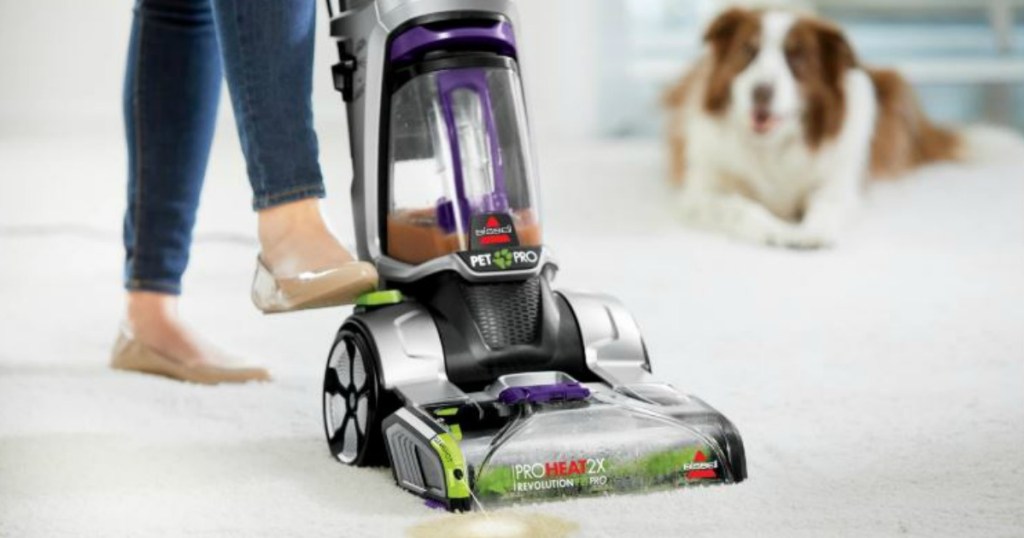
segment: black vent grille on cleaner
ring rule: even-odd
[[[525,281],[466,285],[461,286],[471,314],[476,321],[481,334],[488,347],[495,350],[515,345],[526,345],[535,342],[540,328],[540,297],[541,285],[538,276]]]

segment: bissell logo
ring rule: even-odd
[[[690,463],[683,463],[682,470],[686,472],[685,477],[691,480],[713,478],[717,477],[717,470],[719,465],[718,461],[708,461],[704,453],[698,450]]]
[[[501,245],[511,244],[512,240],[512,236],[513,228],[511,224],[502,226],[497,217],[492,215],[488,217],[484,227],[474,230],[474,234],[479,240],[480,246]]]

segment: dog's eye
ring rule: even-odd
[[[753,43],[749,42],[744,44],[743,49],[743,53],[748,59],[752,59],[758,54],[759,50],[758,44]]]
[[[791,68],[795,71],[800,71],[804,66],[806,62],[806,54],[803,48],[794,47],[786,50],[786,58]]]

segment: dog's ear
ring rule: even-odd
[[[840,84],[844,73],[848,69],[857,67],[858,61],[850,43],[840,28],[830,23],[822,21],[814,21],[814,29],[819,43],[822,69],[826,79],[834,84]]]
[[[820,82],[820,91],[809,97],[805,118],[805,133],[807,141],[812,147],[816,147],[826,137],[836,135],[841,128],[845,109],[844,76],[847,70],[858,66],[858,62],[852,47],[843,33],[838,27],[828,22],[812,18],[804,23],[813,33],[817,48]]]
[[[704,41],[712,46],[716,56],[721,57],[728,48],[729,44],[742,23],[752,16],[751,12],[742,8],[735,7],[727,10],[718,15],[711,23],[705,32],[703,37]]]

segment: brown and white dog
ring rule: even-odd
[[[960,158],[962,143],[957,133],[934,126],[920,110],[910,85],[896,72],[862,67],[840,28],[820,19],[788,11],[732,9],[720,14],[709,26],[704,37],[708,48],[704,57],[667,93],[666,102],[672,112],[669,138],[672,177],[681,187],[680,202],[685,218],[696,227],[723,232],[748,241],[799,248],[815,248],[834,245],[851,212],[858,206],[863,184],[867,178],[895,176],[924,163]]]

